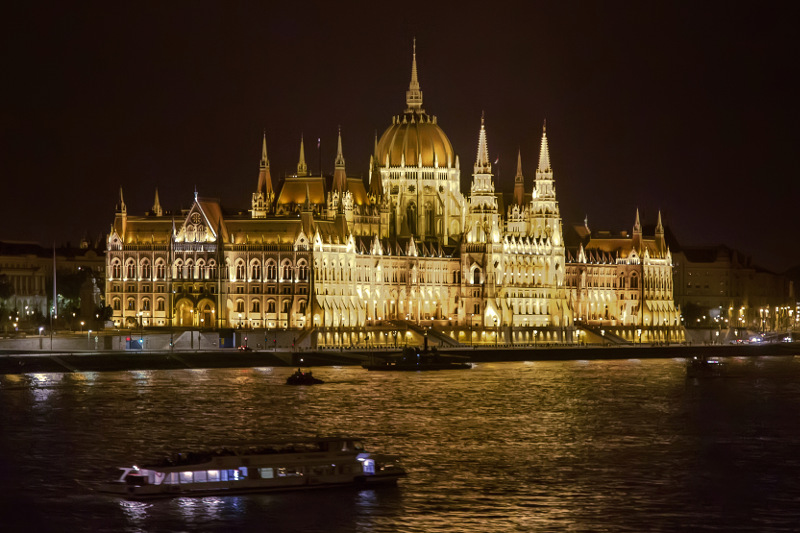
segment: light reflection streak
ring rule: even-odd
[[[204,497],[200,498],[179,498],[176,500],[179,509],[184,518],[190,521],[195,521],[199,519],[221,520],[223,515],[222,511],[225,503],[225,499],[218,497]],[[232,506],[239,511],[238,506]]]
[[[131,522],[137,523],[139,526],[148,516],[148,510],[152,505],[144,502],[120,500],[120,506],[123,512]]]

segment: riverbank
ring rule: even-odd
[[[394,350],[371,351],[367,350],[255,350],[218,349],[214,350],[168,350],[40,351],[20,352],[0,351],[0,374],[87,372],[184,369],[360,365],[371,357],[385,357],[400,353]],[[485,347],[441,349],[441,353],[460,356],[471,362],[480,363],[511,361],[634,359],[654,358],[719,357],[786,356],[800,355],[800,343],[768,343],[762,344],[714,345],[609,346]]]

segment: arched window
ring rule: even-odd
[[[251,264],[251,276],[252,281],[261,281],[261,264],[257,261],[253,261]]]
[[[111,276],[113,279],[117,279],[121,278],[121,265],[120,260],[116,259],[112,262],[111,269]]]
[[[236,279],[241,281],[245,279],[245,266],[243,261],[239,260],[236,264]]]
[[[298,305],[299,311],[297,311],[301,314],[305,314],[306,312],[306,301],[304,300],[300,300]]]
[[[282,309],[282,313],[288,313],[290,312],[291,304],[291,300],[287,299],[285,299],[284,301],[283,299]]]
[[[113,301],[113,307],[114,311],[120,311],[121,309],[121,302],[119,298],[114,298]]]
[[[126,264],[126,278],[129,279],[135,279],[136,275],[136,268],[135,263],[133,259],[129,259]]]
[[[277,276],[277,269],[276,265],[273,261],[269,261],[267,264],[267,275],[266,277],[267,281],[275,281]]]
[[[191,259],[187,259],[185,266],[185,273],[184,275],[187,279],[191,280],[195,279],[195,275],[194,264],[192,260]]]
[[[146,298],[142,300],[142,310],[145,311],[150,311],[150,300],[147,298]]]
[[[157,301],[157,311],[162,311],[162,313],[165,309],[165,301],[163,298],[159,298]]]
[[[275,312],[275,301],[273,300],[271,300],[267,302],[267,313],[274,314]]]
[[[163,260],[159,259],[156,264],[156,278],[160,280],[164,280],[166,276],[166,273],[165,264]]]
[[[630,288],[635,289],[639,288],[638,287],[638,278],[636,274],[635,273],[631,275],[631,281]]]
[[[135,310],[135,302],[134,298],[128,298],[127,303],[127,309],[130,310]]]
[[[480,284],[481,282],[481,273],[480,269],[476,268],[473,271],[473,284]]]
[[[307,264],[303,261],[298,262],[298,280],[301,281],[307,281],[308,277],[308,268]]]
[[[173,276],[174,279],[183,279],[183,264],[182,260],[179,259],[175,261],[173,269],[174,269]]]
[[[148,259],[143,259],[141,263],[141,268],[142,278],[149,281],[152,277],[152,271],[150,263]]]
[[[209,263],[207,271],[207,275],[206,279],[212,279],[212,280],[217,278],[217,267],[216,263],[213,259],[209,261]]]
[[[253,300],[252,303],[252,307],[251,311],[254,313],[256,313],[260,312],[260,301],[258,300]]]
[[[197,274],[195,278],[201,280],[206,278],[206,267],[205,262],[202,258],[197,260],[196,269]]]
[[[282,281],[292,281],[292,267],[290,263],[284,263],[282,270]]]

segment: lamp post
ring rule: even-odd
[[[495,330],[495,346],[497,349],[498,343],[498,320],[496,316],[494,316],[493,319]]]
[[[533,330],[534,342],[534,348],[536,348],[538,332],[539,331],[535,329]]]
[[[80,321],[80,332],[82,335],[82,331],[84,324],[85,326],[85,322],[84,321]]]

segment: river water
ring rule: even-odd
[[[283,385],[292,368],[274,368],[9,375],[0,378],[0,531],[204,531],[403,532],[570,531],[800,531],[800,357],[730,359],[731,377],[687,380],[682,359],[499,363],[479,364],[471,370],[416,373],[369,372],[356,367],[316,368],[314,373],[327,382],[310,388]],[[91,492],[86,487],[115,475],[114,467],[169,450],[194,449],[206,443],[252,441],[273,437],[332,435],[361,436],[371,451],[399,454],[409,474],[396,487],[365,490],[337,489],[296,493],[174,499],[135,504]]]

